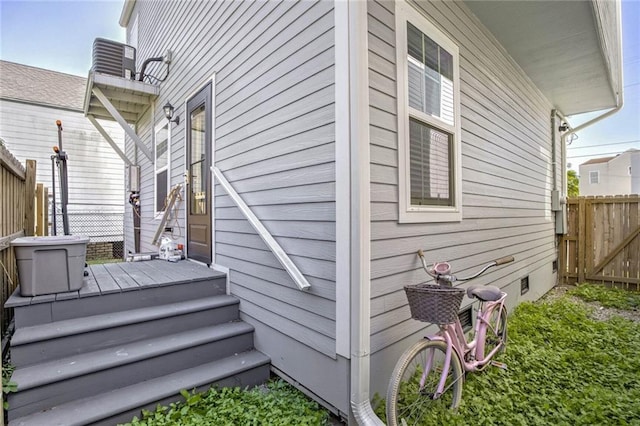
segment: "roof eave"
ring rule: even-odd
[[[596,111],[617,107],[621,101],[623,83],[621,75],[622,66],[620,0],[610,1],[593,0],[571,1],[514,1],[508,0],[486,1],[466,1],[468,6],[482,23],[494,36],[531,80],[555,107],[567,115]]]

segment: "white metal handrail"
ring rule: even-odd
[[[217,167],[213,166],[211,168],[212,173],[246,218],[272,252],[294,281],[300,290],[308,290],[311,286],[307,280],[285,251],[273,237],[227,180],[222,173]]]

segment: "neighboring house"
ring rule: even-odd
[[[592,159],[584,163],[580,164],[579,169],[580,195],[586,196],[599,195],[617,195],[640,194],[640,150],[632,148],[620,154],[615,156]]]
[[[393,366],[403,350],[425,333],[425,325],[411,319],[402,286],[427,281],[415,253],[422,248],[430,261],[447,260],[463,275],[498,257],[514,254],[516,261],[476,280],[476,284],[495,284],[509,293],[509,309],[522,301],[538,299],[557,282],[556,228],[562,232],[564,181],[564,134],[560,129],[564,116],[620,106],[621,89],[620,2],[581,1],[548,3],[544,2],[400,2],[372,1],[164,2],[125,0],[120,23],[127,28],[127,42],[136,48],[136,71],[155,76],[142,82],[91,71],[84,105],[87,116],[111,113],[128,131],[124,160],[132,164],[130,186],[141,202],[140,251],[158,250],[152,243],[169,189],[186,183],[170,223],[178,242],[185,244],[187,257],[228,272],[229,292],[240,299],[241,318],[256,327],[256,347],[271,357],[272,368],[333,410],[360,419],[370,414],[369,399],[376,393],[384,394]],[[126,214],[127,251],[135,251],[132,215]],[[180,122],[168,122],[162,109],[170,102]],[[243,201],[265,228],[253,228]],[[462,309],[471,309],[473,301],[464,299]]]
[[[68,155],[69,211],[70,233],[91,236],[91,243],[100,243],[99,247],[90,246],[90,251],[95,249],[101,253],[116,242],[116,251],[122,252],[123,228],[124,170],[122,162],[102,136],[82,113],[86,78],[0,60],[0,135],[13,155],[23,163],[29,158],[37,161],[37,181],[48,187],[50,200],[52,196],[52,170],[51,157],[54,153],[52,149],[58,142],[58,131],[55,120],[61,120],[63,129],[62,135],[63,149]],[[124,132],[114,123],[105,123],[111,131],[114,140],[119,146],[124,147]],[[58,233],[62,235],[63,229],[60,213],[59,182],[56,177],[58,222]]]

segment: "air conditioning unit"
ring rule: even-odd
[[[112,75],[129,79],[135,79],[135,70],[136,50],[134,47],[110,40],[100,38],[96,38],[93,45],[93,60],[92,71]]]

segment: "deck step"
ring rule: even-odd
[[[253,326],[239,321],[214,326],[210,326],[139,341],[20,368],[14,371],[12,378],[18,385],[18,391],[9,395],[10,419],[112,389],[128,386],[134,383],[152,379],[160,374],[168,374],[249,350],[253,348]]]
[[[121,287],[114,286],[112,281],[112,288],[89,286],[87,279],[79,291],[30,297],[22,297],[17,289],[4,304],[5,308],[14,308],[16,328],[26,327],[89,316],[130,310],[226,294],[226,275],[200,266],[195,273],[190,262],[180,262],[175,271],[163,261],[153,261],[146,265],[126,265],[128,269],[145,267],[148,274],[157,269],[154,273],[157,277],[163,277],[164,281],[137,286],[126,287],[121,281]],[[150,277],[132,269],[127,276],[130,280],[137,279],[144,284],[144,277]]]
[[[13,363],[17,368],[50,360],[124,344],[129,342],[172,334],[205,326],[238,320],[238,299],[232,296],[222,295],[131,310],[71,319],[17,329],[11,341]]]
[[[183,389],[206,388],[212,383],[222,386],[249,386],[262,383],[268,379],[270,358],[256,351],[247,351],[213,362],[204,364],[157,378],[53,407],[49,409],[10,421],[9,426],[38,426],[47,425],[52,426],[61,425],[70,426],[92,424],[113,424],[130,421],[135,415],[140,416],[141,408],[153,410],[157,403],[163,404],[180,399],[179,391]]]

